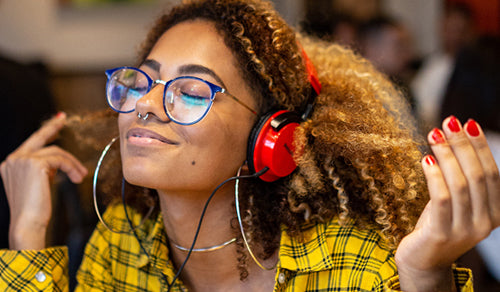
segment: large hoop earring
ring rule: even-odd
[[[240,167],[237,173],[235,183],[235,204],[237,216],[238,221],[241,233],[245,246],[247,249],[250,255],[254,261],[261,269],[266,270],[273,270],[277,267],[277,263],[273,265],[274,266],[268,268],[263,266],[253,253],[249,245],[245,234],[244,229],[242,222],[239,205],[239,179],[242,167]]]
[[[97,200],[97,184],[98,174],[103,160],[106,155],[111,147],[119,137],[114,137],[106,146],[102,152],[99,159],[94,173],[93,180],[93,197],[94,207],[99,220],[105,228],[114,233],[123,234],[127,234],[135,232],[136,229],[140,228],[143,224],[150,216],[154,209],[153,205],[150,209],[141,221],[138,226],[134,227],[130,224],[131,231],[121,231],[113,230],[110,226],[106,224],[102,217],[98,207]],[[122,188],[121,186],[122,194],[123,206],[126,213],[126,208],[124,196],[124,185],[125,183],[123,178],[122,181]]]

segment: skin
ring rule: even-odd
[[[169,240],[188,247],[192,241],[202,206],[214,188],[223,180],[234,175],[245,159],[246,141],[256,116],[223,94],[219,94],[213,107],[203,121],[191,126],[181,126],[169,121],[162,108],[162,84],[158,86],[137,102],[136,112],[119,116],[119,124],[124,176],[130,183],[156,189],[159,194],[161,208]],[[443,141],[439,142],[429,133],[429,141],[437,161],[433,166],[422,161],[430,192],[431,199],[414,232],[403,239],[396,253],[396,259],[402,288],[406,291],[454,291],[450,266],[460,256],[500,225],[500,177],[482,131],[475,137],[464,131],[468,124],[454,132],[449,128],[450,117],[443,122]],[[9,236],[11,249],[41,249],[45,247],[45,231],[51,216],[50,201],[50,175],[59,169],[66,173],[73,182],[79,183],[88,172],[82,164],[68,152],[53,146],[46,146],[65,124],[65,114],[59,114],[36,132],[0,165],[11,212],[11,223]],[[178,24],[163,34],[147,59],[156,61],[141,67],[155,79],[169,80],[180,75],[180,69],[187,65],[200,65],[210,69],[219,78],[200,72],[191,74],[221,86],[255,109],[255,100],[236,66],[234,57],[210,21],[192,21]],[[272,291],[276,271],[262,271],[249,260],[249,279],[242,283],[235,269],[235,245],[205,254],[193,254],[182,274],[182,279],[191,291]],[[219,190],[208,210],[197,245],[203,247],[218,244],[234,236],[228,221],[234,216],[232,206],[234,192],[233,185],[229,184]],[[145,138],[144,128],[168,139],[171,143],[163,143]],[[172,259],[177,267],[184,260],[185,254],[172,247]],[[151,115],[147,121],[137,119],[137,112]],[[130,138],[130,130],[140,134],[144,138]],[[277,261],[276,256],[263,264],[270,266]]]

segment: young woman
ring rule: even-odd
[[[472,279],[468,270],[454,267],[453,262],[500,224],[500,178],[480,126],[472,120],[462,125],[454,116],[444,120],[442,130],[434,129],[427,138],[435,155],[422,156],[402,99],[392,85],[365,60],[340,47],[299,36],[278,16],[269,3],[256,0],[203,0],[182,4],[160,18],[146,39],[137,67],[123,67],[108,71],[107,96],[111,108],[118,111],[119,160],[111,162],[118,149],[109,148],[109,156],[105,157],[107,180],[99,179],[113,195],[136,199],[127,208],[119,201],[109,207],[89,242],[78,276],[78,291],[104,290],[137,291],[381,291],[385,289],[412,291],[438,291],[472,290]],[[52,172],[60,168],[76,183],[88,173],[80,162],[65,150],[45,145],[67,122],[65,114],[59,114],[34,134],[1,164],[11,210],[10,250],[0,253],[1,288],[19,290],[67,289],[66,267],[67,257],[64,247],[45,247],[45,230],[51,215],[49,181]],[[256,176],[225,181],[237,175],[251,175],[258,171]],[[311,63],[317,67],[318,81]]]

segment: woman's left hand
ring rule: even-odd
[[[404,238],[398,247],[395,258],[400,279],[401,289],[405,291],[455,291],[451,267],[453,262],[487,236],[496,227],[500,226],[500,180],[499,171],[481,128],[475,121],[470,120],[462,127],[457,119],[452,116],[443,121],[443,131],[435,129],[429,133],[428,139],[435,157],[429,155],[425,156],[422,162],[430,194],[430,199],[419,220],[414,231]]]

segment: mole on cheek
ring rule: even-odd
[[[190,163],[194,166],[196,163],[197,162],[193,161]]]

